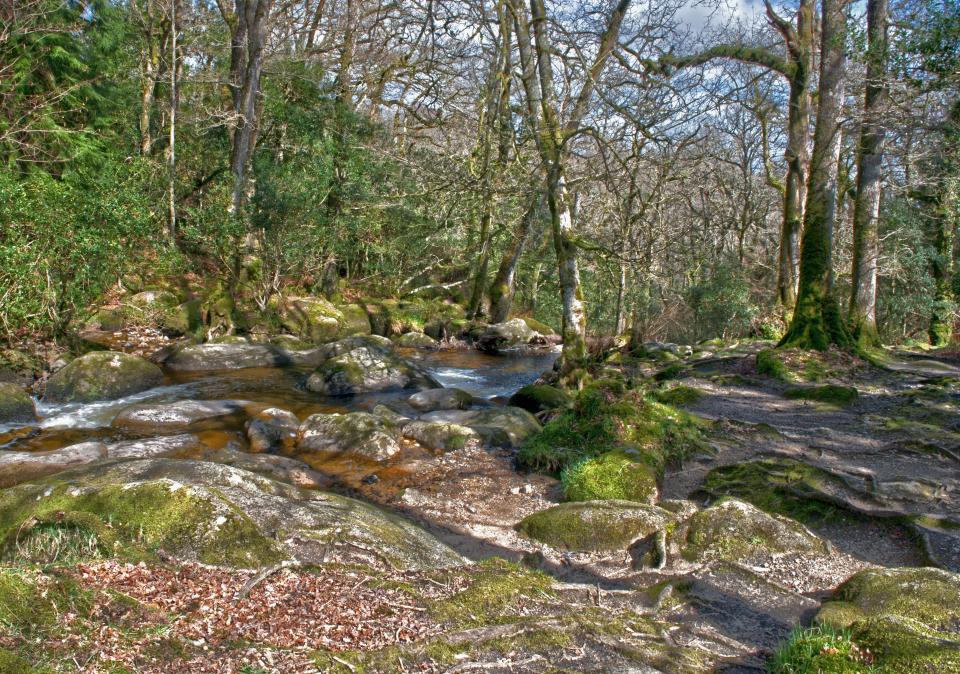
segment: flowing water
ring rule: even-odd
[[[314,413],[368,411],[378,404],[386,404],[402,413],[413,414],[406,401],[412,391],[389,392],[348,397],[328,397],[307,390],[304,386],[309,368],[258,368],[184,373],[166,371],[163,385],[122,399],[84,404],[51,404],[40,400],[37,405],[39,422],[29,425],[0,425],[0,451],[48,451],[91,440],[110,442],[136,439],[151,436],[110,426],[119,412],[132,405],[172,403],[185,400],[241,400],[291,411],[301,420]],[[418,362],[446,387],[462,388],[488,404],[497,404],[521,387],[532,382],[552,366],[558,354],[552,351],[530,352],[494,356],[470,350],[421,351],[403,350],[404,356]],[[248,448],[243,431],[243,420],[231,417],[205,424],[198,434],[202,443],[213,451],[226,447],[243,450]],[[329,456],[296,455],[324,473],[346,478],[351,484],[369,474],[372,468]],[[421,453],[412,448],[406,460],[415,459]]]

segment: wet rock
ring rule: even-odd
[[[253,418],[246,423],[246,431],[251,450],[255,452],[265,452],[277,449],[292,444],[295,439],[300,423],[298,418],[291,412],[277,408],[267,408],[255,414]]]
[[[436,349],[439,345],[437,341],[432,337],[421,332],[408,332],[394,338],[394,342],[398,347],[407,348],[430,349]]]
[[[306,464],[293,458],[269,454],[255,454],[229,449],[221,449],[203,453],[203,459],[245,470],[305,489],[320,489],[330,487],[332,479],[315,471]]]
[[[340,333],[344,318],[343,313],[327,300],[315,297],[292,297],[285,300],[281,317],[282,324],[291,334],[314,344],[322,344],[335,340]]]
[[[399,428],[413,420],[409,417],[405,416],[386,406],[387,405],[377,404],[372,410],[372,414],[381,418]]]
[[[503,350],[523,345],[529,344],[542,338],[521,319],[517,318],[501,323],[488,325],[475,339],[475,347],[479,350],[491,353],[496,353]]]
[[[737,561],[754,556],[762,556],[782,552],[803,552],[825,554],[829,552],[827,544],[801,524],[788,518],[768,514],[748,503],[734,499],[728,499],[696,513],[679,528],[678,537],[681,556],[690,561],[702,562],[718,559]]]
[[[518,530],[533,539],[556,548],[585,552],[608,550],[624,550],[636,541],[647,538],[664,529],[675,518],[669,511],[650,505],[617,500],[564,503],[526,517],[517,526]]]
[[[165,365],[175,371],[193,371],[222,370],[265,367],[302,366],[316,366],[326,358],[326,353],[318,349],[303,351],[291,351],[269,344],[224,344],[209,343],[187,346],[175,352],[166,360]]]
[[[110,351],[88,353],[74,360],[51,376],[44,391],[46,399],[53,402],[88,402],[120,398],[158,386],[163,381],[163,374],[157,366],[142,358],[128,354]]]
[[[47,526],[60,523],[93,533],[103,555],[137,559],[155,556],[157,549],[174,558],[239,568],[265,567],[289,558],[310,564],[367,564],[376,568],[421,569],[442,567],[464,563],[458,554],[410,522],[362,502],[323,492],[305,491],[246,470],[206,461],[148,459],[101,462],[93,466],[78,468],[44,480],[7,489],[0,494],[0,541],[8,541],[11,535],[29,536],[34,534],[25,521]]]
[[[9,423],[27,423],[35,421],[37,417],[34,401],[18,384],[0,382],[0,424]]]
[[[457,450],[469,446],[479,446],[481,442],[481,435],[469,427],[451,423],[415,420],[404,424],[402,432],[405,437],[412,439],[428,449],[444,452]]]
[[[307,418],[299,427],[296,439],[296,447],[298,451],[313,451],[346,454],[371,461],[384,461],[400,451],[400,433],[394,425],[380,417],[365,412],[355,412],[347,414],[314,414]]]
[[[50,451],[38,452],[0,451],[0,488],[31,480],[65,470],[70,467],[85,464],[107,456],[107,447],[101,442],[85,442]]]
[[[250,403],[245,401],[227,400],[182,400],[169,403],[147,404],[135,405],[120,412],[112,422],[112,426],[142,433],[168,434],[186,431],[213,430],[238,425],[246,419]]]
[[[205,447],[197,435],[186,433],[181,434],[110,443],[106,445],[107,457],[113,459],[137,459],[161,457],[193,452],[202,451]]]
[[[564,391],[548,385],[531,384],[523,387],[511,396],[509,400],[510,405],[524,409],[533,414],[569,406],[572,402],[571,396]]]
[[[519,447],[527,437],[542,430],[539,423],[528,411],[513,407],[505,407],[476,410],[449,410],[430,412],[421,417],[423,421],[450,423],[469,427],[478,433],[487,444],[505,447]]]
[[[425,370],[395,353],[392,349],[378,344],[365,337],[363,342],[350,350],[334,356],[325,362],[308,378],[306,386],[309,390],[328,395],[339,396],[391,390],[440,388],[440,384]]]
[[[856,644],[873,652],[878,670],[909,674],[960,671],[960,575],[933,568],[866,569],[855,575],[837,589],[830,601],[825,603],[817,615],[817,621],[841,629],[849,629]]]
[[[428,412],[440,410],[462,410],[470,408],[476,400],[470,393],[458,388],[443,388],[441,389],[432,389],[414,394],[408,399],[408,403],[416,410],[422,412]]]

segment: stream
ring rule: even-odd
[[[186,400],[240,400],[291,411],[302,421],[312,414],[371,410],[377,404],[386,404],[400,413],[414,415],[406,400],[414,391],[405,390],[343,397],[326,396],[306,390],[304,383],[312,368],[278,367],[195,372],[176,372],[164,370],[165,379],[161,386],[116,400],[82,404],[51,404],[40,400],[37,404],[39,419],[37,423],[0,425],[0,451],[34,452],[55,450],[86,441],[115,442],[155,437],[156,433],[132,431],[111,426],[115,416],[132,405],[173,403]],[[401,354],[425,367],[443,386],[464,389],[476,397],[481,405],[503,404],[504,399],[523,386],[531,383],[552,366],[558,354],[553,350],[496,355],[491,355],[472,350],[451,350],[429,351],[401,349]],[[203,446],[212,451],[223,449],[249,451],[242,418],[228,417],[207,422],[194,430]],[[371,474],[371,466],[358,465],[354,460],[300,453],[293,455],[341,485],[354,490],[364,484],[360,481]],[[378,485],[378,491],[400,488],[400,484],[392,484],[388,476],[405,474],[397,467],[426,457],[426,451],[414,445],[378,471],[388,483]],[[201,458],[204,453],[193,452],[183,457]]]

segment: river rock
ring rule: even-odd
[[[529,344],[540,339],[540,335],[529,327],[526,322],[518,318],[501,323],[488,325],[475,341],[475,347],[479,350],[494,353],[514,347]]]
[[[556,548],[584,552],[625,549],[636,541],[646,538],[662,530],[675,519],[674,515],[665,509],[650,505],[618,500],[564,503],[528,516],[517,525],[518,530],[533,539]]]
[[[428,412],[440,410],[464,410],[469,408],[477,401],[470,393],[458,388],[443,388],[422,391],[412,395],[408,398],[408,403],[416,410],[422,412]]]
[[[572,400],[571,396],[562,390],[549,385],[531,384],[521,388],[509,398],[509,405],[524,409],[533,414],[566,407],[571,404]]]
[[[138,356],[112,351],[95,351],[75,359],[52,375],[48,381],[45,392],[46,399],[52,402],[78,402],[82,403],[120,398],[152,388],[162,383],[164,375],[157,366]]]
[[[457,450],[469,446],[479,446],[481,442],[481,435],[469,427],[451,423],[416,420],[404,424],[402,430],[403,436],[414,440],[426,448],[436,451],[444,452]]]
[[[107,456],[107,446],[99,442],[85,442],[50,451],[36,452],[4,451],[0,452],[0,489],[19,483],[62,471],[70,467],[85,464]]]
[[[175,352],[166,360],[165,365],[175,371],[198,371],[290,366],[316,366],[326,358],[326,354],[323,350],[291,351],[269,344],[224,344],[209,343],[187,346]]]
[[[420,418],[425,421],[449,423],[466,426],[479,433],[486,443],[496,446],[509,447],[519,447],[527,437],[542,430],[539,422],[528,411],[513,407],[503,407],[474,410],[449,410],[430,412]]]
[[[172,456],[179,454],[189,454],[193,452],[203,451],[205,447],[197,435],[190,433],[181,433],[181,434],[148,438],[110,443],[106,445],[107,457],[112,459],[129,458],[137,459]]]
[[[320,489],[330,487],[333,482],[331,478],[311,469],[307,464],[294,458],[265,453],[253,454],[247,452],[224,448],[224,449],[203,451],[197,458],[249,471],[305,489]]]
[[[134,559],[155,555],[158,550],[173,558],[231,567],[256,568],[269,566],[288,558],[307,564],[365,564],[384,569],[428,569],[463,564],[463,558],[420,528],[402,518],[362,502],[329,493],[303,490],[236,467],[203,461],[158,459],[105,461],[0,492],[0,541],[8,541],[11,535],[19,535],[21,541],[32,533],[25,521],[45,525],[64,523],[95,535],[103,554]]]
[[[861,570],[837,589],[830,601],[824,603],[816,618],[817,622],[827,624],[838,630],[849,630],[855,643],[874,654],[877,671],[917,674],[960,671],[960,575],[933,568],[889,568]]]
[[[434,338],[424,333],[415,331],[405,333],[394,338],[394,343],[399,347],[407,348],[434,349],[438,348],[439,344]]]
[[[402,428],[405,424],[410,422],[412,419],[382,404],[377,404],[372,410],[372,414],[381,418],[398,428]]]
[[[315,414],[308,417],[299,427],[296,439],[296,447],[298,451],[314,451],[347,454],[371,461],[384,461],[400,451],[400,433],[394,425],[380,417],[365,412],[355,412],[346,414]]]
[[[245,427],[251,450],[255,452],[265,452],[281,448],[288,445],[292,445],[296,437],[300,422],[296,415],[289,411],[277,408],[268,408],[258,412],[247,422]]]
[[[829,550],[827,544],[800,523],[782,516],[771,515],[746,502],[734,499],[728,499],[698,512],[688,519],[678,530],[677,538],[682,556],[689,561],[702,562],[719,559],[735,562],[753,557],[762,557],[781,552],[794,552],[828,554]]]
[[[439,388],[440,384],[425,370],[395,353],[391,348],[378,345],[365,337],[363,342],[354,348],[331,358],[321,365],[307,380],[306,387],[310,390],[327,395],[336,396],[412,388],[417,389]]]
[[[335,340],[340,333],[344,318],[343,313],[327,300],[315,297],[290,297],[284,302],[281,318],[283,326],[292,334],[313,344],[322,344]]]
[[[246,401],[228,400],[182,400],[177,402],[136,405],[126,408],[113,419],[112,426],[141,433],[164,434],[179,433],[185,431],[213,430],[238,425],[247,419],[247,411],[250,403]]]
[[[20,386],[10,383],[0,382],[0,424],[7,423],[27,423],[35,421],[37,417],[34,401]]]

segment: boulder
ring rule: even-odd
[[[34,401],[21,387],[15,384],[0,382],[0,424],[11,423],[27,423],[35,421],[37,417]]]
[[[239,425],[247,419],[250,402],[233,400],[182,400],[177,402],[134,405],[123,410],[113,419],[112,426],[144,434],[169,434],[189,431],[212,430]]]
[[[929,672],[960,672],[960,575],[933,568],[882,568],[862,570],[842,584],[817,614],[816,621],[839,630],[849,630],[853,641],[873,654],[877,671],[905,674],[925,674]]]
[[[539,339],[540,335],[529,327],[522,319],[517,318],[501,323],[487,325],[481,334],[475,339],[475,347],[479,350],[494,353],[507,349],[528,344]]]
[[[386,421],[400,428],[411,421],[411,418],[403,415],[383,404],[377,404],[372,410],[372,414],[382,418]]]
[[[0,451],[0,489],[19,483],[62,471],[70,467],[85,464],[107,456],[107,448],[102,442],[85,442],[55,450],[38,452]]]
[[[404,424],[402,430],[403,436],[414,440],[424,447],[434,451],[444,452],[457,450],[469,446],[479,446],[481,442],[481,436],[475,431],[468,427],[451,423],[416,420]]]
[[[0,542],[6,546],[14,535],[22,542],[34,535],[49,535],[50,527],[67,526],[94,535],[100,554],[126,559],[152,558],[156,555],[229,567],[260,568],[291,558],[306,564],[367,564],[378,568],[420,570],[461,564],[465,561],[458,554],[407,520],[353,499],[323,492],[306,491],[239,468],[205,461],[156,459],[101,462],[0,492]]]
[[[549,385],[531,384],[521,388],[509,398],[509,404],[524,409],[533,414],[551,410],[565,408],[573,402],[571,396],[562,390]]]
[[[269,344],[259,344],[239,343],[233,344],[207,343],[186,346],[169,356],[165,362],[166,366],[175,371],[200,371],[291,366],[318,366],[326,357],[326,353],[319,349],[303,351],[291,351]]]
[[[672,513],[656,506],[617,500],[564,503],[528,516],[517,525],[517,529],[528,537],[556,548],[582,552],[625,549],[638,540],[645,539],[664,529],[675,518]]]
[[[0,382],[16,384],[22,387],[30,387],[38,376],[45,370],[47,366],[43,358],[25,351],[14,349],[0,349]]]
[[[439,346],[438,342],[432,337],[421,332],[408,332],[393,338],[394,343],[399,347],[406,348],[435,349]]]
[[[282,448],[292,444],[296,437],[300,422],[296,415],[289,411],[277,408],[268,408],[258,412],[247,422],[245,427],[251,450],[255,452],[265,452]]]
[[[138,459],[171,456],[181,454],[188,454],[205,449],[205,445],[201,442],[198,436],[191,433],[183,433],[181,434],[117,442],[106,444],[107,458],[115,459]]]
[[[357,335],[371,335],[371,326],[369,318],[364,307],[358,304],[350,304],[348,305],[340,305],[336,307],[342,315],[342,320],[338,336],[342,338]]]
[[[322,344],[335,340],[340,334],[344,319],[343,313],[327,300],[316,297],[292,297],[285,300],[282,310],[281,320],[284,327],[292,334],[306,341],[316,344]]]
[[[365,342],[324,362],[307,380],[306,386],[309,390],[331,396],[339,396],[391,390],[440,388],[440,384],[424,369],[398,355],[391,349],[376,344],[365,337]]]
[[[449,410],[430,412],[421,417],[423,421],[450,423],[469,427],[478,433],[487,444],[505,447],[519,447],[527,437],[542,430],[539,422],[527,411],[514,407],[504,407],[475,410]]]
[[[299,426],[296,439],[296,449],[301,452],[314,451],[348,455],[370,461],[380,462],[390,458],[400,450],[400,433],[394,425],[380,417],[365,412],[355,412],[346,414],[315,414],[310,416]]]
[[[138,356],[112,351],[98,351],[88,353],[72,361],[49,378],[45,392],[46,400],[53,402],[78,402],[82,403],[120,398],[152,388],[162,383],[164,375],[157,366]]]
[[[801,524],[788,518],[769,514],[746,502],[734,499],[727,499],[694,514],[678,530],[678,540],[681,555],[689,561],[702,562],[718,559],[735,562],[754,557],[766,557],[776,553],[794,552],[828,554],[829,550],[827,544]]]
[[[422,391],[412,395],[408,399],[408,403],[416,410],[420,412],[428,412],[440,410],[462,410],[470,408],[476,400],[470,393],[458,388],[442,388]]]
[[[282,482],[306,489],[318,489],[330,487],[333,482],[332,478],[315,471],[307,464],[294,458],[264,453],[256,454],[225,448],[202,452],[201,459],[245,470]]]

